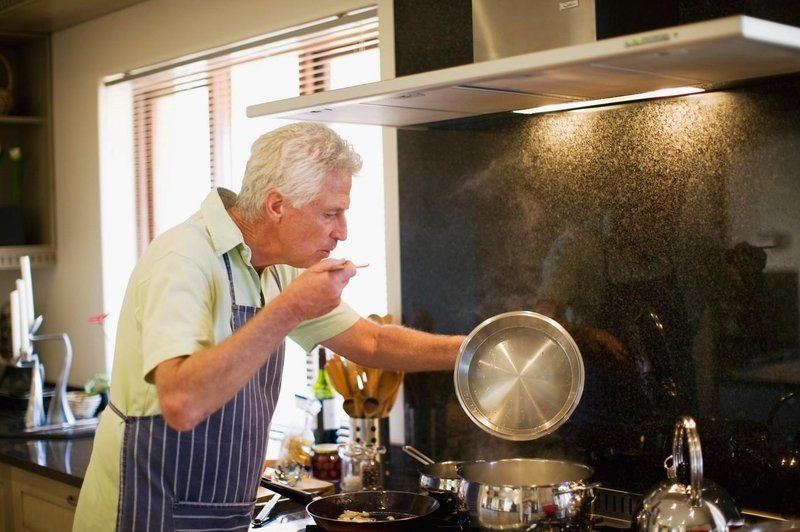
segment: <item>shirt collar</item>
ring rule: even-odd
[[[211,190],[201,205],[200,212],[215,250],[220,255],[226,253],[242,244],[245,249],[243,236],[240,230],[231,218],[226,209],[232,207],[237,197],[235,193],[227,189],[221,187]]]

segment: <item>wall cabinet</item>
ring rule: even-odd
[[[42,266],[55,263],[55,227],[52,164],[52,141],[50,39],[48,35],[0,33],[0,137],[2,156],[0,160],[0,269],[16,269],[20,255],[29,255],[34,265]],[[21,155],[19,162],[13,161],[9,153],[12,148],[19,148]],[[15,230],[19,223],[22,232]],[[2,105],[9,98],[11,103]]]

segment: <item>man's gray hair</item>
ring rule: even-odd
[[[263,202],[269,190],[275,189],[287,198],[293,207],[303,207],[321,195],[325,178],[333,171],[355,175],[361,170],[362,160],[349,143],[328,127],[319,123],[302,122],[287,125],[262,135],[253,144],[236,205],[242,217],[251,222],[259,220],[263,214]]]

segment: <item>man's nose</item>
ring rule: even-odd
[[[337,222],[332,235],[335,238],[339,241],[344,241],[347,237],[347,223],[346,219],[344,215],[337,218]]]

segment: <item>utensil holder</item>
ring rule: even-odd
[[[390,475],[390,454],[388,451],[390,447],[389,422],[389,418],[354,418],[350,417],[350,441],[361,446],[370,445],[376,448],[385,447],[386,453],[377,454],[377,459],[381,484],[385,486],[385,482]]]

